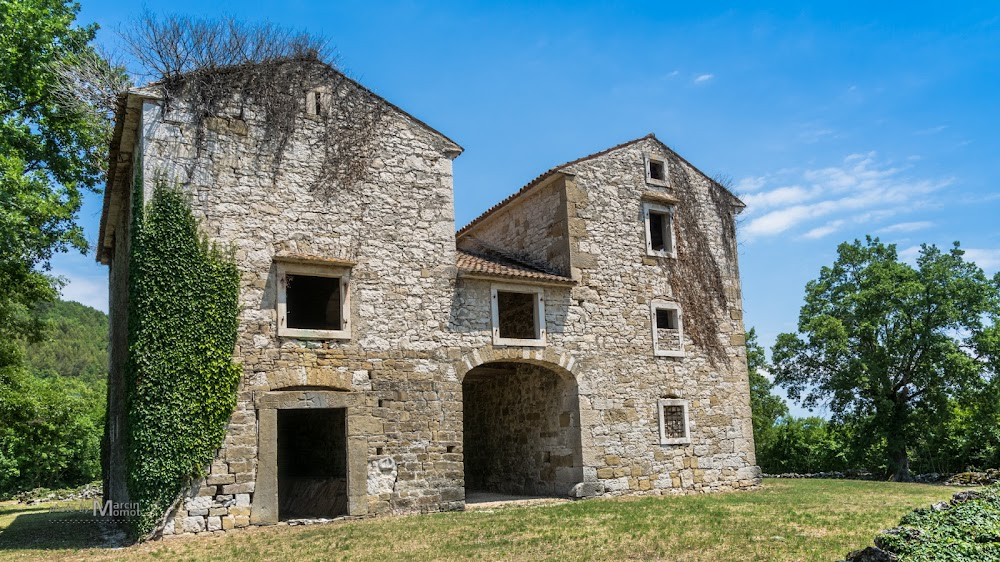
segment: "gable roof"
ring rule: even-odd
[[[707,175],[671,149],[656,137],[653,132],[646,135],[573,160],[554,167],[541,174],[529,182],[517,191],[491,207],[456,232],[456,237],[460,237],[476,225],[484,220],[489,216],[556,173],[569,173],[564,170],[579,163],[603,156],[614,151],[648,140],[652,140],[656,142],[663,148],[673,154],[683,162],[708,179]],[[734,201],[734,205],[740,207],[746,206],[733,193],[713,179],[708,178],[713,184],[727,193]]]
[[[128,123],[133,128],[136,124],[135,119],[136,103],[138,99],[138,111],[141,112],[141,102],[147,99],[163,99],[157,88],[162,82],[153,82],[142,87],[132,89],[119,95],[117,102],[114,131],[110,143],[108,166],[96,252],[96,260],[101,263],[108,263],[106,252],[112,245],[113,229],[108,230],[108,222],[116,199],[120,200],[123,196],[115,186],[120,184],[125,180],[118,176],[118,170],[131,163],[131,157],[126,162],[121,159],[123,154],[131,155],[136,136],[126,134],[125,127],[127,118],[131,117],[133,122]],[[453,153],[456,157],[465,151],[463,147],[439,131],[399,107],[339,70],[326,63],[318,62],[347,80],[366,93],[427,131],[452,145],[445,150]],[[128,138],[127,146],[127,150],[123,150],[123,138]]]

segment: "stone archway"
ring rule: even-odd
[[[575,486],[583,480],[583,467],[580,434],[579,395],[575,378],[566,368],[538,359],[527,359],[523,357],[501,358],[475,366],[464,373],[462,384],[463,394],[463,446],[466,495],[477,492],[538,496],[567,496]]]

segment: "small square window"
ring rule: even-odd
[[[658,399],[660,445],[688,444],[691,442],[688,414],[688,401],[676,399]]]
[[[351,339],[350,322],[349,277],[351,272],[348,268],[296,263],[278,263],[278,336],[311,339]]]
[[[493,341],[495,345],[508,345],[541,346],[545,345],[544,310],[543,289],[536,287],[496,285],[491,288],[492,298]]]
[[[645,157],[645,175],[647,184],[660,186],[669,187],[669,183],[668,166],[667,161],[659,157],[647,154]]]
[[[651,305],[653,347],[655,356],[672,357],[684,357],[682,319],[680,306],[672,302],[655,300]]]
[[[673,206],[668,206],[651,203],[643,203],[643,213],[645,225],[646,243],[646,254],[652,256],[676,258],[674,229],[673,222]]]

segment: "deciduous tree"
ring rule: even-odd
[[[818,278],[807,283],[805,302],[799,315],[798,334],[779,334],[772,355],[777,383],[787,389],[789,396],[811,408],[824,401],[837,419],[864,420],[865,428],[884,439],[886,454],[896,480],[909,480],[909,450],[921,429],[916,422],[947,407],[949,398],[987,383],[990,367],[979,355],[980,343],[995,328],[1000,306],[1000,276],[990,281],[976,264],[966,261],[957,241],[947,253],[932,245],[922,245],[914,267],[900,261],[895,247],[870,237],[838,246],[838,257],[832,267],[823,267]]]

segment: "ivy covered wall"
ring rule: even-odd
[[[125,378],[127,423],[124,437],[126,474],[130,502],[138,504],[138,516],[130,519],[130,529],[136,537],[149,536],[192,478],[200,477],[222,443],[229,417],[234,409],[241,368],[231,360],[236,340],[239,281],[239,273],[232,259],[200,236],[185,193],[158,180],[148,203],[142,206],[142,178],[136,177],[130,253],[128,355]]]

